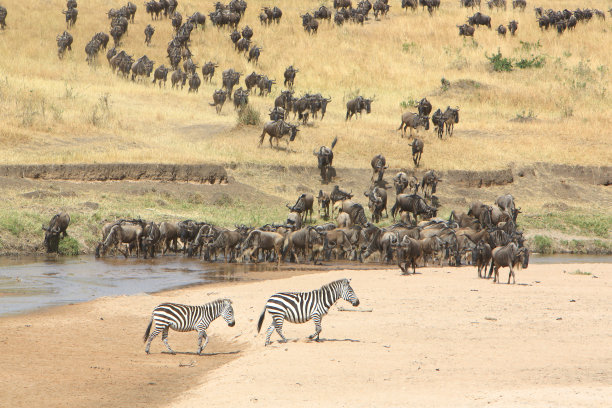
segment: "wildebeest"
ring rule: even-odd
[[[248,25],[244,27],[241,32],[242,38],[245,38],[250,41],[253,36],[253,30]]]
[[[75,8],[67,8],[69,9],[64,11],[61,13],[65,14],[66,24],[67,22],[67,28],[73,27],[75,23],[76,23],[78,15],[78,10]],[[0,19],[0,20],[4,21],[1,18]],[[6,18],[6,14],[5,12],[5,16]]]
[[[418,112],[419,115],[424,116],[429,116],[432,110],[432,106],[430,102],[425,98],[422,98],[419,102],[417,106]]]
[[[313,17],[317,19],[325,19],[331,21],[332,13],[332,11],[325,6],[323,5],[313,12]]]
[[[270,251],[274,251],[277,261],[277,265],[279,266],[282,259],[282,249],[285,237],[281,233],[274,232],[262,231],[257,229],[250,232],[247,237],[240,246],[241,258],[248,254],[252,259],[253,257],[256,264],[259,260],[259,250]]]
[[[162,252],[163,256],[169,248],[173,247],[174,252],[177,252],[178,231],[178,227],[177,223],[163,222],[159,225],[160,233],[160,241],[163,247]]]
[[[474,250],[472,258],[477,267],[478,273],[478,278],[486,278],[487,267],[491,261],[492,252],[491,248],[489,244],[483,241],[479,241]]]
[[[298,198],[295,204],[292,206],[286,205],[292,212],[296,212],[304,215],[304,220],[308,216],[310,217],[310,221],[312,222],[312,218],[314,198],[313,194],[307,193],[302,193]]]
[[[252,88],[256,87],[258,83],[262,76],[261,74],[257,74],[254,70],[253,72],[245,77],[245,84],[246,88],[250,91]]]
[[[457,25],[457,26],[459,29],[459,35],[462,36],[468,36],[473,37],[475,31],[474,27],[466,24],[462,24],[464,25]]]
[[[491,9],[494,7],[499,8],[497,9],[502,8],[505,10],[506,10],[506,0],[491,0],[487,2],[489,9]]]
[[[443,114],[441,110],[437,109],[435,113],[432,116],[432,122],[437,133],[439,138],[441,139],[443,138],[444,130],[445,119]]]
[[[437,183],[442,181],[434,170],[430,170],[424,174],[421,184],[421,189],[425,197],[431,197],[436,191],[437,187]]]
[[[384,172],[388,167],[386,164],[386,160],[382,153],[374,156],[371,160],[371,165],[373,172],[371,179],[372,183],[379,183],[383,181]]]
[[[321,146],[318,151],[314,149],[313,153],[318,159],[318,165],[322,182],[326,183],[330,183],[333,173],[333,149],[337,142],[337,136],[333,141],[330,148],[325,146]]]
[[[419,187],[419,183],[417,178],[413,175],[409,176],[404,172],[398,172],[393,178],[394,186],[396,191],[396,195],[402,194],[408,186],[412,190],[414,189],[413,193],[416,194]]]
[[[145,44],[150,45],[152,37],[155,31],[155,28],[149,24],[145,29],[144,31],[145,35]]]
[[[179,82],[182,90],[187,80],[187,74],[185,73],[179,68],[173,72],[171,78],[172,88],[178,87]]]
[[[449,105],[441,117],[444,122],[444,126],[446,127],[446,132],[447,136],[452,136],[454,128],[454,124],[459,123],[459,108],[457,107],[453,109]]]
[[[417,113],[410,112],[406,112],[402,115],[400,127],[396,130],[402,130],[402,136],[404,138],[406,129],[410,127],[410,137],[412,137],[412,130],[416,129],[418,133],[418,127],[422,127],[426,130],[429,130],[429,117],[420,115]]]
[[[6,18],[8,13],[6,8],[2,6],[0,6],[0,28],[4,30],[6,26]]]
[[[513,9],[519,8],[522,11],[524,11],[526,7],[527,4],[526,0],[514,0],[512,1]]]
[[[202,66],[202,74],[203,80],[207,82],[211,81],[214,74],[215,70],[218,66],[219,65],[211,61],[209,61]]]
[[[199,24],[203,30],[204,29],[206,20],[206,16],[200,12],[196,12],[190,16],[187,21],[193,24],[195,29]]]
[[[285,119],[286,112],[285,111],[282,107],[275,107],[274,109],[270,109],[269,112],[269,116],[271,121],[275,121],[283,119]]]
[[[387,209],[387,193],[385,189],[377,186],[373,186],[369,191],[364,192],[364,194],[368,199],[368,206],[372,215],[372,221],[378,223],[382,215],[383,209],[386,213]]]
[[[137,252],[137,257],[139,257],[141,244],[141,239],[143,232],[143,227],[139,224],[124,224],[119,222],[112,225],[108,234],[104,240],[97,245],[96,252],[96,256],[105,255],[110,248],[115,248],[127,258],[128,256],[128,250],[124,251],[120,249],[121,244],[128,244],[128,248],[134,246]]]
[[[215,107],[217,114],[221,114],[220,113],[225,102],[227,97],[227,91],[226,91],[222,89],[218,89],[214,91],[213,96],[213,103],[210,103],[211,106],[215,106]]]
[[[289,88],[293,88],[296,74],[299,70],[294,68],[293,65],[289,65],[291,66],[287,67],[284,73],[284,86]]]
[[[144,230],[142,242],[144,257],[146,259],[148,255],[152,258],[156,257],[155,256],[155,249],[158,242],[160,242],[161,234],[159,227],[156,223],[152,222],[148,223]]]
[[[167,77],[167,75],[169,71],[169,68],[166,68],[163,64],[157,68],[154,72],[154,76],[153,83],[154,85],[158,80],[159,82],[159,87],[161,87],[162,80],[165,88]]]
[[[521,212],[519,208],[515,207],[514,198],[511,194],[507,194],[501,196],[497,198],[495,202],[501,210],[506,211],[511,216],[514,223],[516,223],[517,215]]]
[[[499,25],[497,29],[498,34],[504,36],[506,35],[507,31],[506,27],[503,25]]]
[[[402,0],[401,4],[401,8],[408,10],[408,8],[411,8],[413,12],[417,10],[418,6],[418,4],[417,0]]]
[[[45,248],[48,253],[54,252],[58,252],[58,247],[61,233],[63,238],[67,235],[66,231],[70,223],[71,218],[69,214],[64,212],[60,212],[52,217],[49,223],[48,227],[42,226],[42,228],[45,232],[44,243]]]
[[[357,114],[361,115],[362,111],[365,110],[367,114],[371,113],[371,104],[375,98],[367,99],[362,96],[357,97],[348,101],[346,105],[347,107],[346,120],[352,119],[352,116]]]
[[[136,60],[132,65],[131,70],[132,74],[131,78],[133,82],[137,76],[143,76],[150,77],[154,65],[154,61],[151,60],[145,55]]]
[[[416,272],[416,267],[417,261],[422,255],[421,251],[421,247],[418,242],[418,241],[408,236],[404,236],[400,243],[396,243],[396,254],[398,265],[402,271],[402,275],[405,275],[409,273],[409,267],[412,266],[413,274],[417,273]]]
[[[248,58],[248,62],[254,61],[255,65],[257,65],[261,50],[264,48],[253,45],[250,49],[249,52]]]
[[[301,15],[303,28],[310,34],[316,34],[318,30],[318,25],[319,25],[318,21],[309,13],[304,14],[306,15]]]
[[[231,99],[233,88],[239,81],[241,74],[240,72],[236,72],[231,68],[222,72],[222,79],[223,87],[227,90],[229,98]]]
[[[529,251],[524,247],[519,248],[514,242],[512,242],[502,247],[497,247],[492,250],[492,257],[491,268],[488,277],[490,277],[493,270],[494,273],[493,283],[499,283],[499,269],[502,267],[509,267],[509,271],[508,284],[510,284],[510,278],[515,284],[515,277],[514,268],[522,268],[524,269],[528,267],[529,257]]]
[[[477,26],[484,25],[488,27],[489,28],[491,28],[491,20],[490,16],[488,16],[477,11],[474,15],[468,18],[468,24],[471,26]]]
[[[189,81],[189,87],[188,92],[193,92],[197,93],[200,85],[201,85],[201,81],[197,72],[195,72],[190,76]]]
[[[518,27],[518,23],[514,20],[511,20],[508,25],[508,29],[513,36],[514,36],[516,31]]]
[[[106,50],[108,42],[109,42],[109,35],[103,32],[98,32],[91,38],[98,40],[100,43],[101,48],[105,49]]]
[[[323,210],[323,213],[322,218],[326,220],[330,217],[329,208],[331,199],[329,194],[324,192],[321,189],[317,197],[319,208],[319,216]]]
[[[266,75],[262,75],[259,79],[257,83],[258,88],[259,86],[260,93],[259,91],[259,96],[264,96],[268,94],[272,91],[272,85],[276,83],[274,79],[269,79]]]
[[[423,153],[424,143],[421,139],[415,138],[412,143],[411,145],[412,149],[412,156],[415,166],[415,167],[419,167],[419,165],[422,153]]]
[[[269,141],[272,148],[272,139],[275,138],[277,142],[276,145],[278,147],[279,140],[286,135],[290,136],[287,142],[287,146],[289,142],[294,140],[298,131],[299,133],[298,125],[293,125],[284,121],[284,120],[277,121],[270,121],[265,124],[262,133],[260,137],[259,146],[261,146],[264,140],[266,134],[268,134],[270,138]]]
[[[113,39],[114,45],[116,47],[118,47],[121,43],[121,39],[125,32],[120,26],[113,26],[115,27],[111,27],[110,34]]]
[[[234,93],[233,103],[235,108],[236,109],[240,108],[241,109],[245,107],[248,103],[249,90],[245,90],[241,87],[239,87]]]
[[[352,8],[352,4],[351,0],[334,0],[333,5],[334,9],[343,8]]]
[[[85,48],[86,56],[87,54],[86,60],[88,64],[92,64],[96,59],[98,53],[100,49],[101,45],[100,41],[96,39],[91,39],[87,44]]]
[[[72,51],[71,47],[73,40],[73,38],[71,34],[66,31],[65,30],[62,34],[57,36],[56,38],[58,49],[58,55],[59,59],[62,59],[67,49],[68,50]]]
[[[437,209],[426,204],[423,198],[415,194],[410,195],[408,194],[401,194],[396,197],[396,202],[391,210],[392,216],[394,219],[398,212],[405,211],[412,213],[414,219],[416,222],[418,214],[427,219],[435,217],[437,213]]]

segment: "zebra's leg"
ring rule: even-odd
[[[284,319],[282,316],[275,315],[274,317],[273,315],[273,321],[269,328],[268,329],[266,339],[266,346],[270,344],[270,338],[275,328],[281,338],[281,342],[283,343],[287,342],[287,340],[283,334],[282,332],[282,328]]]
[[[319,335],[322,330],[321,323],[322,318],[320,314],[316,314],[314,315],[313,316],[313,320],[315,324],[315,333],[309,336],[309,339],[314,339],[315,341],[319,341]]]
[[[169,327],[167,327],[163,329],[162,334],[162,340],[171,354],[177,354],[171,348],[169,345],[167,338],[168,338]]]
[[[198,345],[199,349],[198,350],[198,354],[202,355],[201,354],[203,350],[207,345],[209,341],[209,339],[207,335],[205,330],[201,330],[199,334],[199,338]],[[206,340],[205,341],[203,347],[202,344],[202,339]]]
[[[160,330],[156,329],[149,335],[147,342],[145,350],[145,351],[148,355],[150,351],[150,346],[152,342],[152,341],[160,332]]]

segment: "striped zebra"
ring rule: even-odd
[[[198,354],[201,354],[209,341],[206,331],[211,322],[221,315],[231,328],[235,325],[234,313],[231,300],[229,299],[219,299],[212,302],[199,306],[194,306],[171,303],[162,303],[153,310],[151,320],[146,330],[143,341],[147,342],[145,351],[148,355],[152,340],[161,332],[163,341],[170,353],[175,354],[169,345],[167,340],[169,328],[181,332],[196,331],[199,333],[198,344]],[[151,329],[154,322],[156,327],[151,334]],[[202,345],[202,339],[206,339],[204,345]]]
[[[293,323],[304,323],[312,319],[314,320],[316,332],[308,338],[319,341],[319,335],[322,329],[321,324],[322,317],[327,314],[329,309],[337,300],[341,298],[349,302],[354,306],[358,306],[360,302],[350,285],[350,279],[342,279],[330,283],[310,292],[290,292],[278,293],[271,296],[267,302],[265,308],[260,316],[257,329],[260,331],[264,320],[266,311],[269,312],[273,320],[267,331],[265,346],[271,343],[270,338],[275,328],[282,339],[282,343],[287,341],[282,332],[282,326],[285,319]]]

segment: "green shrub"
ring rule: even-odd
[[[58,253],[62,255],[77,256],[80,252],[80,246],[77,240],[71,237],[72,236],[68,236],[60,240],[58,248]]]
[[[238,118],[237,120],[239,124],[245,125],[256,126],[261,123],[260,115],[258,111],[248,105],[239,110]]]
[[[519,68],[523,69],[530,68],[541,68],[544,64],[545,61],[543,56],[539,55],[532,58],[526,58],[528,59],[523,58],[516,62],[515,65]]]
[[[534,244],[536,252],[543,254],[551,254],[552,252],[553,242],[551,238],[547,236],[537,235],[534,238]]]
[[[499,48],[498,47],[498,52],[489,57],[485,52],[485,56],[490,62],[494,71],[499,72],[509,72],[513,70],[512,63],[510,58],[503,57]]]

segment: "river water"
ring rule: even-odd
[[[140,293],[151,293],[191,285],[203,284],[222,281],[234,281],[245,272],[254,272],[275,269],[274,265],[251,265],[215,263],[204,263],[196,259],[171,256],[151,260],[114,258],[96,259],[92,256],[70,257],[43,256],[39,257],[0,258],[0,316],[4,316],[32,311],[40,308],[87,301],[104,296],[130,295]],[[530,258],[530,263],[538,264],[545,263],[612,263],[612,256],[568,255],[540,256],[535,255]],[[377,263],[372,264],[342,263],[315,268],[377,268],[381,265]],[[300,267],[312,269],[312,265]]]

